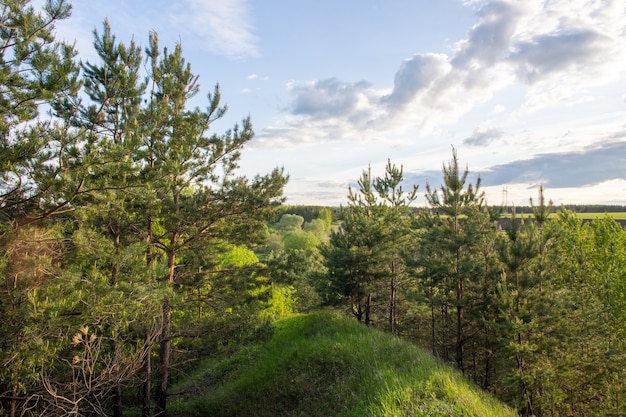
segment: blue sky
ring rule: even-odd
[[[288,204],[345,205],[348,188],[370,164],[374,174],[382,174],[387,160],[403,166],[407,182],[438,187],[441,182],[441,169],[456,148],[460,162],[474,173],[479,173],[490,204],[511,203],[527,205],[530,197],[536,198],[539,184],[554,203],[605,204],[626,204],[626,3],[622,0],[322,0],[308,1],[266,0],[74,0],[73,17],[57,26],[60,36],[75,43],[83,60],[94,60],[92,33],[107,17],[119,41],[134,40],[146,46],[149,31],[157,31],[163,47],[182,42],[184,54],[200,78],[202,92],[193,103],[203,107],[206,94],[219,82],[224,102],[230,107],[226,117],[213,126],[220,133],[250,114],[257,135],[242,153],[241,171],[248,176],[269,172],[274,166],[283,166],[291,178],[285,190]]]

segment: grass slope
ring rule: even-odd
[[[407,342],[330,313],[317,313],[281,320],[275,323],[273,337],[267,342],[245,348],[225,360],[204,364],[198,372],[174,390],[188,392],[187,397],[171,403],[169,415],[174,416],[260,416],[360,416],[512,416],[517,416],[514,412],[478,389],[449,367],[438,362],[428,354]]]

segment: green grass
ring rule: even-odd
[[[171,416],[230,416],[305,416],[309,417],[352,416],[364,417],[369,416],[516,416],[514,412],[478,389],[449,367],[438,362],[428,354],[407,342],[330,313],[317,313],[310,315],[302,315],[275,322],[273,336],[269,341],[245,348],[224,360],[205,363],[194,376],[173,390],[188,393],[186,398],[180,398],[169,406]]]
[[[583,219],[587,219],[591,220],[603,218],[606,216],[616,220],[626,220],[626,212],[596,212],[580,213],[574,212],[574,215],[578,218]],[[534,215],[530,213],[517,213],[516,216],[518,218],[534,218]],[[557,211],[550,214],[550,217],[555,217],[558,215]],[[502,216],[505,218],[509,218],[512,216],[510,214],[506,214]]]
[[[626,220],[626,212],[598,212],[596,213],[574,213],[578,218],[585,219],[591,219],[591,220],[605,217],[606,216],[616,220]]]

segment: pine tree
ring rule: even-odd
[[[452,159],[443,168],[443,184],[439,190],[432,189],[428,183],[426,198],[435,217],[427,217],[428,224],[425,232],[421,234],[422,250],[437,255],[440,259],[436,260],[428,257],[422,259],[422,266],[427,280],[431,281],[431,296],[436,296],[441,305],[443,356],[447,359],[448,346],[453,345],[455,363],[461,371],[465,372],[465,348],[468,337],[467,325],[468,319],[466,310],[472,306],[471,286],[476,286],[484,270],[483,260],[479,255],[485,242],[483,237],[493,231],[493,217],[486,205],[484,193],[480,191],[480,178],[473,184],[466,185],[469,170],[460,171],[456,151],[453,150]],[[450,306],[456,311],[453,325],[454,343],[450,343],[448,327],[450,323],[449,310]]]
[[[397,332],[399,291],[406,278],[403,253],[409,234],[410,204],[416,199],[417,185],[407,194],[402,189],[403,173],[402,167],[397,167],[388,161],[384,177],[372,177],[371,168],[363,172],[358,182],[358,190],[349,189],[349,204],[343,214],[343,221],[341,229],[331,234],[330,246],[326,246],[325,252],[329,274],[330,286],[337,293],[350,299],[353,313],[358,320],[370,325],[372,318],[372,301],[374,297],[384,297],[388,299],[387,318],[388,330],[393,333]]]
[[[506,356],[505,363],[499,371],[506,377],[506,383],[502,383],[499,392],[501,398],[512,397],[508,399],[510,403],[514,403],[518,409],[531,411],[533,407],[531,395],[528,366],[533,348],[534,338],[532,329],[536,325],[535,316],[539,307],[537,303],[541,301],[536,292],[538,281],[533,267],[539,254],[540,240],[537,223],[529,220],[519,219],[514,208],[512,216],[507,222],[504,233],[500,235],[496,247],[497,252],[504,269],[499,287],[500,295],[501,313],[496,322],[501,355]],[[508,364],[508,359],[512,359],[512,364]],[[495,377],[499,379],[503,376],[499,375]]]
[[[142,60],[141,48],[132,41],[128,47],[118,42],[112,33],[109,23],[105,19],[101,33],[94,29],[94,46],[100,61],[83,63],[84,90],[89,99],[89,103],[80,106],[80,110],[73,118],[74,125],[89,132],[90,141],[94,153],[98,154],[98,164],[92,167],[86,181],[91,192],[79,200],[84,207],[84,224],[95,228],[112,243],[109,284],[111,288],[117,288],[125,270],[129,269],[128,248],[140,248],[145,241],[143,215],[147,195],[140,179],[141,159],[141,127],[138,120],[147,83],[141,80],[140,71]],[[115,392],[114,416],[122,416],[121,386],[117,386]],[[152,272],[144,260],[144,270],[136,273],[135,280],[149,277]],[[123,349],[122,342],[114,338],[111,343],[112,350]],[[144,334],[145,340],[152,340],[152,334]],[[111,323],[112,329],[118,324]],[[147,361],[149,357],[142,357]]]
[[[57,22],[68,17],[70,13],[69,2],[61,0],[45,2],[39,11],[26,0],[4,0],[0,12],[0,255],[0,277],[3,289],[0,302],[0,313],[3,318],[0,328],[0,360],[3,364],[0,392],[3,396],[2,411],[13,417],[17,412],[17,402],[36,379],[36,367],[32,360],[32,343],[40,337],[37,331],[37,319],[30,308],[33,296],[57,273],[57,267],[62,251],[59,228],[42,221],[70,209],[70,203],[82,190],[82,158],[78,145],[84,138],[81,132],[72,132],[69,123],[64,119],[65,109],[73,105],[80,85],[74,47],[56,40],[54,30]],[[51,350],[42,349],[34,355],[44,361],[48,360]]]
[[[82,190],[82,176],[76,172],[82,163],[79,145],[83,137],[80,133],[70,131],[70,127],[64,118],[76,102],[76,95],[80,85],[73,47],[55,40],[55,23],[70,16],[70,4],[64,0],[48,0],[43,6],[41,11],[37,11],[27,0],[10,0],[3,2],[0,12],[0,174],[2,181],[0,188],[0,234],[4,234],[13,227],[31,223],[68,209],[70,203]],[[43,117],[42,108],[50,108],[51,118]]]
[[[562,208],[548,224],[544,233],[549,239],[542,264],[540,290],[547,293],[544,310],[537,314],[538,327],[536,336],[537,354],[531,363],[534,412],[549,415],[615,415],[623,411],[624,397],[624,381],[619,370],[624,367],[624,347],[615,336],[618,331],[611,316],[611,288],[622,280],[615,267],[623,261],[623,256],[611,254],[611,248],[623,245],[624,231],[613,222],[612,227],[605,229],[597,219],[592,224],[584,223],[571,212]]]
[[[265,238],[266,222],[282,199],[282,189],[288,178],[281,169],[250,179],[236,175],[241,149],[254,136],[249,118],[223,135],[209,134],[210,125],[224,114],[218,87],[208,97],[207,110],[190,109],[187,101],[199,91],[198,80],[182,56],[181,46],[160,51],[156,34],[152,34],[146,53],[149,65],[146,82],[140,74],[142,54],[138,45],[118,43],[105,20],[102,33],[95,32],[95,47],[101,61],[83,64],[85,103],[76,95],[81,85],[72,47],[54,41],[54,22],[69,15],[70,8],[66,1],[48,1],[41,14],[28,7],[29,1],[12,1],[3,3],[0,28],[3,44],[0,77],[0,112],[2,188],[0,206],[3,255],[11,255],[0,267],[8,289],[16,278],[24,284],[4,295],[1,307],[40,319],[47,314],[72,317],[72,321],[50,320],[44,342],[51,336],[57,341],[41,360],[53,364],[54,355],[67,354],[69,339],[59,336],[80,324],[93,330],[75,333],[87,338],[86,350],[95,349],[112,364],[125,353],[136,352],[138,363],[144,360],[144,403],[142,415],[150,415],[149,398],[153,323],[160,323],[157,340],[160,347],[157,392],[157,413],[165,415],[169,379],[171,347],[178,315],[185,313],[178,303],[189,301],[196,286],[219,282],[233,294],[229,302],[243,304],[256,297],[251,289],[265,282],[248,265],[225,268],[222,278],[210,267],[218,267],[222,256],[238,244],[252,244]],[[34,378],[38,369],[19,361],[32,353],[31,338],[24,337],[26,326],[36,339],[43,322],[20,319],[12,313],[11,320],[0,328],[4,341],[17,340],[16,350],[2,349],[3,362],[11,369],[22,369],[28,374],[14,373],[3,381],[3,393],[35,395],[39,398],[54,397],[64,385],[63,372],[79,372],[78,366],[89,363],[114,375],[113,369],[89,360],[46,368],[45,380]],[[41,267],[48,265],[44,276],[26,266],[15,247],[22,231],[55,214],[63,235],[62,256],[36,260]],[[96,413],[112,407],[114,415],[121,415],[121,379],[101,380],[102,373],[89,373],[103,383],[98,392],[113,393],[103,402],[103,397],[89,397],[95,392],[81,391]],[[147,299],[160,298],[160,318],[146,317]],[[40,401],[39,405],[27,404],[33,412],[41,406],[52,413],[53,402]],[[254,316],[262,306],[252,303],[241,320]],[[51,110],[51,120],[36,119],[43,105]],[[10,416],[16,412],[14,398],[6,406]],[[100,247],[100,255],[89,252],[92,245]],[[135,369],[126,376],[139,377],[139,370]],[[53,225],[41,223],[44,229],[56,230]],[[59,407],[74,406],[58,402]]]
[[[157,35],[153,32],[146,52],[150,63],[150,97],[142,118],[147,127],[145,134],[145,178],[159,205],[147,210],[153,217],[151,227],[150,245],[164,253],[168,271],[164,281],[173,287],[197,272],[192,265],[179,265],[179,259],[194,245],[202,244],[219,248],[223,242],[236,243],[253,243],[264,236],[262,232],[272,208],[281,202],[282,188],[287,179],[281,169],[276,169],[270,174],[249,179],[235,176],[241,149],[254,135],[249,117],[224,135],[208,134],[209,126],[224,115],[226,108],[220,105],[221,96],[218,85],[208,97],[207,110],[187,109],[187,102],[199,91],[198,78],[183,57],[180,43],[170,53],[165,47],[161,54]],[[163,313],[156,394],[157,415],[165,415],[171,358],[173,300],[167,296],[163,301]]]
[[[414,185],[409,193],[405,193],[402,187],[402,183],[404,178],[402,166],[398,167],[388,161],[384,177],[375,178],[374,188],[377,193],[385,223],[383,245],[387,250],[388,286],[389,311],[388,320],[390,332],[394,333],[398,332],[398,320],[400,291],[407,281],[407,276],[404,256],[408,246],[410,235],[409,227],[412,214],[410,205],[416,200],[418,186]]]

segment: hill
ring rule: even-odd
[[[516,413],[478,389],[449,367],[440,363],[427,353],[411,344],[392,336],[366,327],[355,322],[330,313],[318,313],[309,315],[301,315],[275,322],[270,340],[244,348],[228,358],[203,364],[195,374],[172,390],[186,394],[170,404],[170,416],[274,416],[360,416],[516,416]]]

